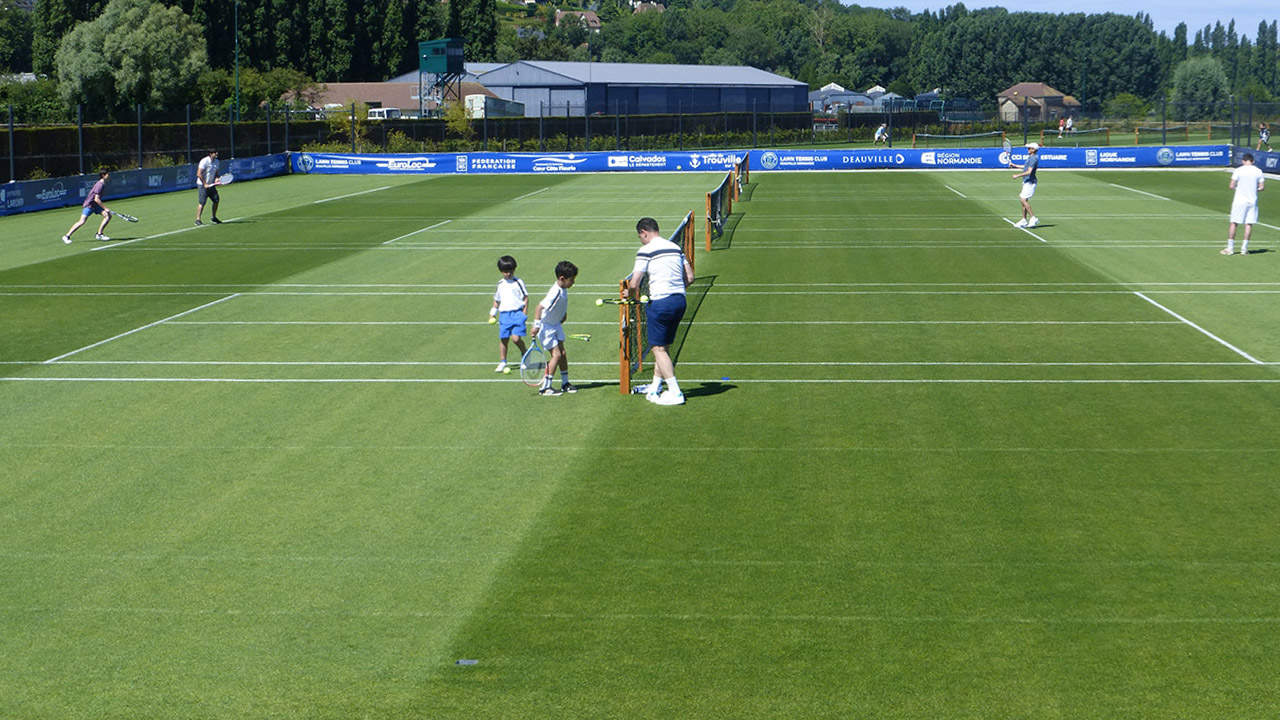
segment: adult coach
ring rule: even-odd
[[[219,224],[223,222],[216,216],[220,200],[216,182],[218,172],[217,149],[209,150],[208,155],[199,161],[196,174],[198,202],[194,225],[199,226],[203,225],[201,218],[207,200],[212,200],[211,217],[212,223]]]
[[[102,195],[106,184],[109,179],[109,171],[100,171],[99,178],[89,191],[83,203],[80,217],[61,238],[65,245],[72,242],[71,235],[77,230],[84,225],[91,214],[99,214],[103,216],[98,228],[95,239],[101,241],[107,241],[111,239],[102,233],[111,220],[111,212],[102,201]]]
[[[1264,176],[1261,170],[1254,165],[1254,156],[1247,152],[1242,155],[1242,164],[1233,171],[1229,186],[1234,192],[1226,247],[1219,253],[1223,255],[1233,255],[1234,240],[1238,224],[1244,224],[1244,232],[1239,255],[1247,255],[1247,245],[1251,235],[1252,227],[1258,220],[1258,193],[1264,189]]]
[[[1029,153],[1026,163],[1020,167],[1010,162],[1010,166],[1021,170],[1021,172],[1012,176],[1016,179],[1020,178],[1023,180],[1019,198],[1022,208],[1023,218],[1014,225],[1019,228],[1031,228],[1038,225],[1038,219],[1031,208],[1030,200],[1035,194],[1037,186],[1038,151],[1040,147],[1038,143],[1032,142],[1025,145]]]
[[[634,296],[643,278],[647,273],[650,300],[647,311],[647,334],[654,358],[654,379],[643,391],[650,402],[661,405],[680,405],[686,401],[674,374],[674,362],[667,349],[673,341],[686,309],[685,289],[694,279],[693,270],[678,245],[659,234],[659,227],[655,218],[643,217],[637,223],[636,228],[642,247],[637,251],[632,273],[629,278],[629,286]],[[665,392],[660,392],[664,381],[667,387]]]

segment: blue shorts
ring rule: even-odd
[[[526,335],[526,327],[527,317],[524,311],[516,310],[514,311],[504,311],[499,313],[499,335],[500,339],[506,339],[512,336],[518,337],[522,337]]]
[[[686,296],[682,293],[672,295],[649,302],[647,310],[647,330],[649,346],[669,346],[675,339],[678,328],[686,310]]]
[[[92,214],[102,214],[102,209],[97,204],[82,208],[82,217],[87,217]]]

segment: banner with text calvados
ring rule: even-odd
[[[83,204],[86,195],[98,179],[98,174],[93,174],[0,184],[0,216]],[[112,171],[104,192],[104,198],[109,205],[112,200],[143,195],[195,189],[195,165],[185,164],[171,167]],[[285,153],[265,156],[238,158],[220,163],[220,173],[234,173],[238,180],[260,179],[288,172],[288,160]]]
[[[510,153],[362,154],[293,153],[292,170],[299,173],[336,174],[491,174],[512,173],[555,174],[601,172],[722,172],[729,169],[749,151],[753,170],[931,169],[998,169],[1026,161],[1027,149],[1019,147],[1007,154],[1000,148],[958,149],[915,149],[745,150],[657,152]],[[1229,145],[1215,146],[1161,146],[1122,148],[1043,148],[1039,151],[1041,168],[1202,167],[1227,166],[1231,159]]]

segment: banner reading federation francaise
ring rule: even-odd
[[[749,151],[753,170],[930,169],[998,169],[1026,161],[1027,151],[1020,147],[1007,154],[1000,148],[952,149],[896,149],[768,150],[649,152],[516,153],[362,154],[294,153],[291,159],[293,172],[329,174],[498,174],[505,173],[558,174],[592,172],[698,172],[727,171]],[[1229,145],[1072,148],[1042,148],[1039,152],[1041,168],[1188,167],[1226,167],[1231,161]]]

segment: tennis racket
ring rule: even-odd
[[[111,211],[111,215],[131,223],[136,223],[140,221],[137,217],[118,211]]]
[[[1012,145],[1009,139],[1005,137],[1002,143],[1003,151],[1007,158],[1010,167],[1014,166],[1011,155],[1012,149]]]
[[[577,334],[568,334],[565,336],[569,339],[579,340],[585,342],[589,342],[591,339],[591,335],[584,333]]]
[[[541,386],[549,358],[549,355],[535,335],[522,358],[520,371],[522,380],[527,386],[535,388]]]
[[[215,181],[215,185],[221,186],[231,184],[234,180],[234,175],[231,173],[225,173],[217,177]]]

